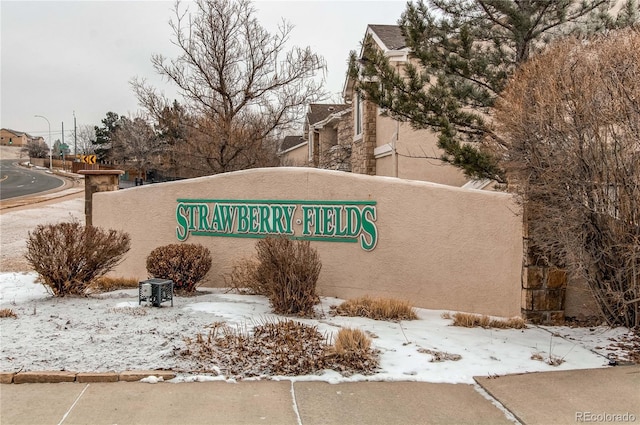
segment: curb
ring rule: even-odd
[[[65,371],[45,371],[9,372],[0,372],[0,384],[46,383],[76,382],[81,383],[114,382],[135,382],[150,376],[160,378],[164,381],[172,379],[176,377],[176,373],[172,371],[158,370],[130,370],[132,371],[114,372],[98,372],[80,373]]]

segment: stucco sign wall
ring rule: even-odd
[[[176,236],[179,241],[185,241],[190,235],[197,236],[231,237],[240,238],[264,238],[270,236],[286,236],[292,239],[313,241],[353,243],[359,243],[361,248],[366,251],[374,250],[377,242],[376,213],[376,201],[296,200],[231,200],[209,199],[178,199],[176,210]]]
[[[254,255],[257,238],[283,234],[290,238],[307,239],[318,252],[322,265],[318,286],[319,294],[346,299],[364,295],[390,297],[408,300],[419,307],[507,316],[519,315],[520,311],[522,248],[522,222],[517,205],[509,194],[471,190],[422,182],[309,168],[283,168],[249,170],[174,182],[143,186],[93,195],[93,222],[96,226],[123,230],[131,236],[131,249],[112,275],[147,279],[146,258],[155,247],[175,243],[197,243],[206,246],[212,253],[213,265],[204,282],[205,286],[225,287],[224,277],[238,260]]]

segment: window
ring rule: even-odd
[[[362,134],[363,109],[363,101],[360,93],[356,93],[355,105],[355,109],[354,120],[355,118],[354,126],[354,130],[356,137]]]

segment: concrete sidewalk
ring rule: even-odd
[[[462,424],[466,423],[509,424],[503,412],[496,408],[470,385],[437,384],[406,382],[371,382],[336,384],[317,382],[264,381],[246,381],[235,384],[220,382],[146,384],[142,383],[80,383],[0,385],[0,421],[3,425],[16,424],[95,424],[271,424],[275,425],[352,424]]]
[[[514,375],[495,378],[477,378],[478,386],[405,382],[368,382],[333,384],[320,382],[246,381],[235,384],[222,382],[148,384],[136,382],[98,383],[20,384],[0,385],[0,421],[1,425],[18,424],[273,424],[281,425],[355,424],[509,424],[511,415],[497,407],[502,403],[525,424],[576,423],[576,414],[580,412],[598,415],[626,415],[640,423],[640,365],[614,368]],[[606,423],[626,423],[607,417]],[[485,390],[500,402],[492,401]]]

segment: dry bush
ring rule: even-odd
[[[377,320],[416,320],[418,317],[409,302],[386,298],[378,298],[376,299],[366,296],[359,298],[345,301],[339,305],[332,307],[336,315],[345,316],[351,316],[364,317]]]
[[[256,247],[258,264],[256,274],[260,280],[256,284],[258,288],[266,288],[266,294],[275,313],[282,314],[289,314],[310,317],[314,315],[314,305],[320,301],[316,291],[316,286],[321,268],[321,264],[316,249],[311,247],[309,241],[294,241],[284,238],[272,238],[268,237],[257,242]]]
[[[67,222],[58,224],[38,225],[33,231],[28,233],[26,258],[28,262],[38,274],[41,282],[51,290],[54,296],[77,295],[83,295],[89,284],[95,279],[107,273],[117,265],[130,247],[130,238],[128,234],[114,230],[104,230],[100,228],[91,226],[84,226],[77,222]]]
[[[11,309],[7,308],[2,308],[4,309],[0,309],[0,318],[17,318],[17,314]]]
[[[568,39],[535,57],[522,66],[504,91],[496,112],[497,129],[505,141],[505,149],[500,152],[509,175],[509,189],[519,194],[524,207],[528,238],[529,264],[566,268],[571,278],[582,279],[588,283],[603,315],[609,324],[640,329],[640,179],[640,34],[637,30],[617,31],[590,40]]]
[[[172,280],[176,291],[190,293],[195,291],[198,283],[203,279],[210,269],[212,264],[211,254],[208,248],[198,244],[171,244],[158,247],[152,251],[147,258],[146,263],[147,270],[151,277]]]
[[[268,291],[264,280],[258,274],[258,270],[259,262],[253,258],[244,258],[233,263],[231,273],[224,276],[226,286],[241,294],[260,295],[268,296]]]
[[[125,289],[138,288],[139,282],[137,279],[132,278],[116,277],[111,277],[103,276],[96,279],[91,283],[90,288],[98,292],[109,292],[121,289]]]
[[[526,328],[526,323],[521,317],[514,317],[506,319],[495,319],[485,315],[457,312],[452,315],[450,313],[441,315],[444,318],[449,318],[453,319],[453,326],[468,327],[496,328],[501,329],[522,329]]]

